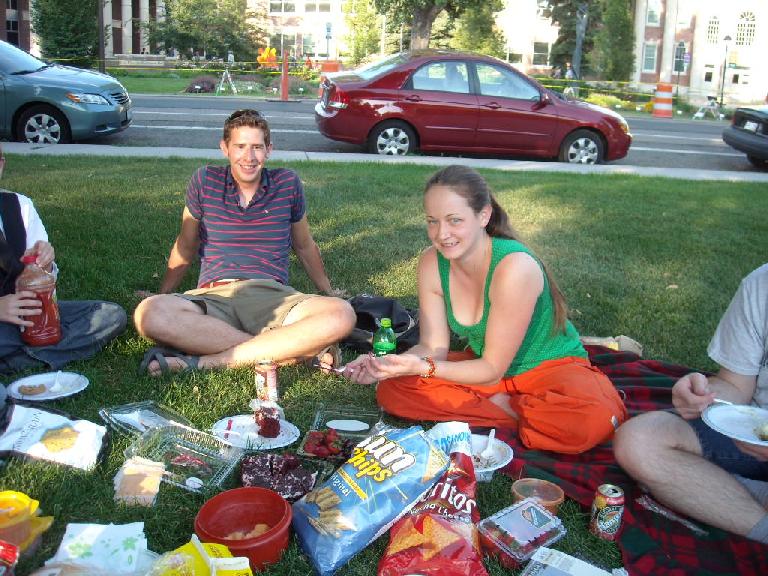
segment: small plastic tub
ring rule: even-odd
[[[514,482],[512,486],[512,491],[514,502],[518,502],[526,498],[531,498],[554,515],[557,515],[560,505],[564,500],[564,492],[560,487],[553,483],[545,480],[533,478],[523,478]]]
[[[1,491],[0,496],[0,539],[20,547],[30,536],[31,519],[39,514],[38,508],[39,502],[20,492],[12,491]]]
[[[274,491],[258,487],[242,487],[223,492],[206,501],[196,515],[194,523],[195,532],[202,542],[211,542],[226,545],[235,557],[248,557],[251,568],[255,571],[260,571],[268,565],[277,563],[288,545],[292,515],[292,510],[287,501]],[[261,535],[252,538],[234,539],[227,537],[236,532],[248,533],[258,524],[267,524],[270,528]]]
[[[530,559],[538,548],[555,543],[567,533],[560,519],[531,499],[525,499],[481,521],[478,525],[479,538],[484,551],[487,555],[496,557],[503,566],[512,569],[518,569]]]

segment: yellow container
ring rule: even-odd
[[[38,508],[39,502],[22,493],[13,491],[1,491],[0,496],[0,539],[18,546],[26,542],[30,535],[31,520],[39,513]]]

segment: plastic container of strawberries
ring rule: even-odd
[[[332,461],[342,461],[346,459],[351,448],[376,430],[378,426],[382,425],[382,411],[367,411],[349,407],[328,407],[320,405],[310,428],[304,436],[297,451],[298,455],[311,458],[321,458]],[[307,449],[318,431],[327,434],[331,430],[343,448],[337,453],[319,454]]]

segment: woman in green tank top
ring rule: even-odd
[[[473,426],[516,427],[524,444],[530,447],[572,453],[584,451],[607,439],[627,415],[622,402],[608,378],[590,365],[575,329],[568,320],[565,299],[543,263],[516,237],[506,214],[491,193],[484,179],[475,170],[461,166],[448,166],[432,176],[425,187],[424,204],[430,247],[423,252],[418,265],[420,343],[402,354],[377,357],[362,356],[348,364],[345,375],[357,383],[378,383],[377,401],[389,413],[412,420],[462,420]],[[468,351],[449,352],[451,331],[468,341]]]

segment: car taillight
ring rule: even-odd
[[[330,89],[330,93],[326,105],[328,107],[338,109],[343,109],[347,107],[349,102],[349,98],[347,94],[337,86],[333,87],[335,88]]]

